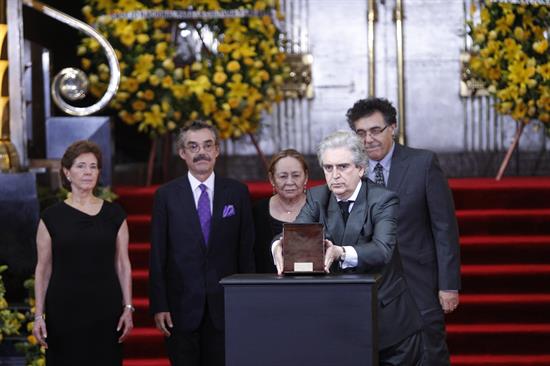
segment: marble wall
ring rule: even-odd
[[[512,120],[495,116],[491,108],[492,101],[487,98],[464,99],[459,96],[460,70],[459,54],[468,45],[464,36],[464,24],[470,0],[403,0],[404,11],[405,115],[407,143],[411,146],[431,149],[440,153],[455,153],[493,151],[502,151],[508,147],[515,131],[515,124]],[[294,40],[292,51],[310,52],[313,56],[313,80],[315,96],[311,101],[288,101],[276,107],[273,114],[264,118],[263,129],[259,134],[260,146],[267,155],[285,147],[294,147],[306,153],[314,153],[316,144],[325,136],[336,129],[347,128],[345,112],[356,100],[367,96],[369,79],[367,53],[367,0],[287,0],[282,3],[287,16],[285,27],[288,35]],[[397,106],[397,83],[395,25],[393,18],[395,0],[377,0],[378,19],[375,28],[375,75],[376,95],[390,99]],[[535,123],[525,130],[520,143],[520,150],[537,151],[550,147],[550,143]],[[229,155],[249,155],[257,153],[246,136],[242,141],[224,143],[224,151]]]

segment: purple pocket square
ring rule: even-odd
[[[235,215],[235,209],[233,205],[225,205],[223,209],[222,218],[226,218]]]

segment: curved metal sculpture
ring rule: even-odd
[[[84,116],[92,114],[100,110],[106,106],[113,97],[118,89],[120,81],[120,67],[114,50],[108,41],[98,32],[94,28],[83,22],[47,5],[35,0],[22,0],[23,4],[84,33],[97,41],[105,51],[109,66],[110,72],[110,80],[105,94],[93,105],[86,107],[76,107],[66,102],[63,97],[72,100],[76,100],[85,97],[87,90],[88,81],[83,71],[73,68],[66,68],[60,71],[55,77],[52,83],[51,90],[51,94],[54,102],[62,111],[70,115],[77,116]]]

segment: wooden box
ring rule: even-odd
[[[284,262],[284,266],[283,273],[287,274],[306,273],[324,273],[324,228],[322,224],[316,223],[284,223],[283,227],[282,246]]]

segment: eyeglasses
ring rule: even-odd
[[[191,142],[186,145],[185,148],[189,151],[193,153],[196,153],[200,151],[201,147],[204,151],[208,152],[212,152],[217,144],[212,141],[208,141],[203,144],[202,145],[197,143]]]
[[[380,127],[374,127],[367,130],[360,129],[355,131],[357,135],[361,137],[361,138],[365,138],[367,135],[371,135],[369,136],[374,137],[379,135],[390,125],[386,125],[386,126],[382,128]]]
[[[341,164],[337,164],[333,165],[325,164],[322,165],[324,172],[329,174],[334,172],[333,171],[335,170],[341,173],[350,170],[350,168],[354,166],[353,164],[349,163],[343,163]]]

